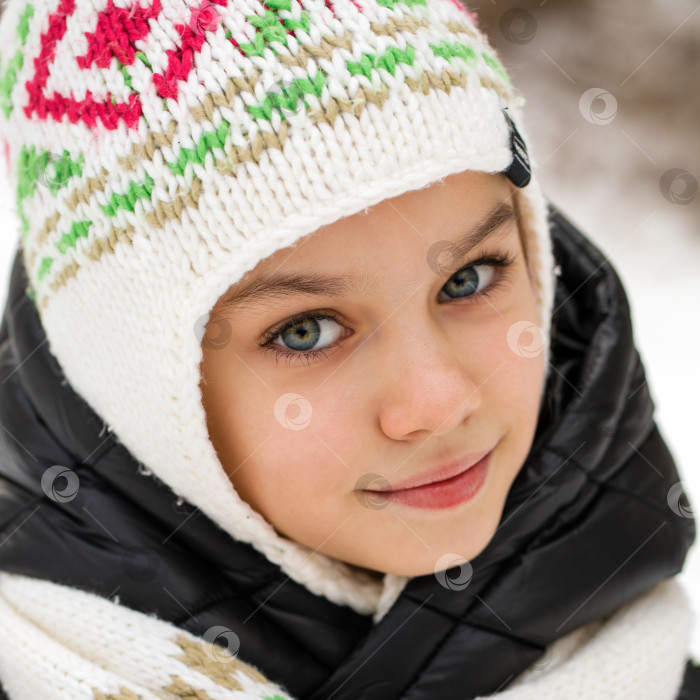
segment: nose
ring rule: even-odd
[[[379,422],[384,433],[393,439],[404,440],[448,433],[478,410],[483,400],[481,389],[474,372],[477,364],[474,357],[470,361],[470,349],[450,338],[429,322],[419,326],[414,323],[388,343],[392,349],[385,365],[389,370],[383,373]]]

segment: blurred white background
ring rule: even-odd
[[[645,366],[660,428],[675,458],[687,493],[700,518],[700,472],[694,431],[698,430],[700,390],[700,195],[696,193],[700,170],[700,7],[692,0],[601,0],[520,2],[481,0],[481,6],[471,5],[514,81],[526,97],[525,118],[533,161],[547,196],[605,252],[625,283],[631,305],[637,344]],[[4,309],[9,272],[17,240],[17,223],[13,192],[9,192],[3,160],[0,177],[0,299]],[[691,649],[700,660],[700,544],[691,549],[681,577],[694,600],[697,621]]]

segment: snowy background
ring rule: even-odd
[[[546,195],[606,254],[624,282],[631,304],[636,339],[656,406],[656,420],[671,450],[693,507],[700,515],[700,484],[699,451],[694,440],[700,417],[700,196],[695,192],[700,175],[700,9],[693,0],[599,0],[518,2],[482,0],[482,6],[471,5],[515,83],[527,99],[525,118],[532,159]],[[0,167],[0,298],[3,309],[17,232],[14,199]],[[691,549],[681,576],[694,602],[697,622],[692,643],[693,655],[700,660],[700,544]],[[668,184],[663,176],[671,171],[683,174]]]

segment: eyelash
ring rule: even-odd
[[[264,334],[259,344],[263,352],[272,352],[278,361],[281,358],[287,358],[289,365],[294,358],[306,359],[308,364],[320,357],[327,357],[326,352],[334,348],[340,341],[320,350],[300,351],[286,350],[272,342],[289,327],[311,318],[317,320],[330,319],[342,326],[342,321],[337,315],[330,312],[310,311],[293,316]],[[457,302],[476,303],[483,297],[487,297],[499,288],[508,278],[509,269],[515,260],[515,256],[498,252],[486,252],[480,257],[456,270],[452,276],[468,268],[483,265],[493,266],[499,270],[497,277],[483,290],[464,298],[451,300]]]

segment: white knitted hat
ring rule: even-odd
[[[261,260],[327,224],[389,198],[465,170],[508,173],[520,186],[516,196],[545,343],[543,361],[548,364],[553,262],[544,200],[535,177],[529,178],[520,110],[523,103],[471,14],[455,0],[163,0],[33,0],[7,0],[0,25],[3,77],[0,93],[0,125],[10,179],[16,189],[21,238],[30,285],[52,352],[73,388],[85,398],[137,460],[236,539],[248,542],[309,590],[364,613],[375,611],[403,579],[388,574],[380,584],[357,569],[276,534],[273,526],[236,494],[209,438],[200,390],[202,323],[220,296]]]

